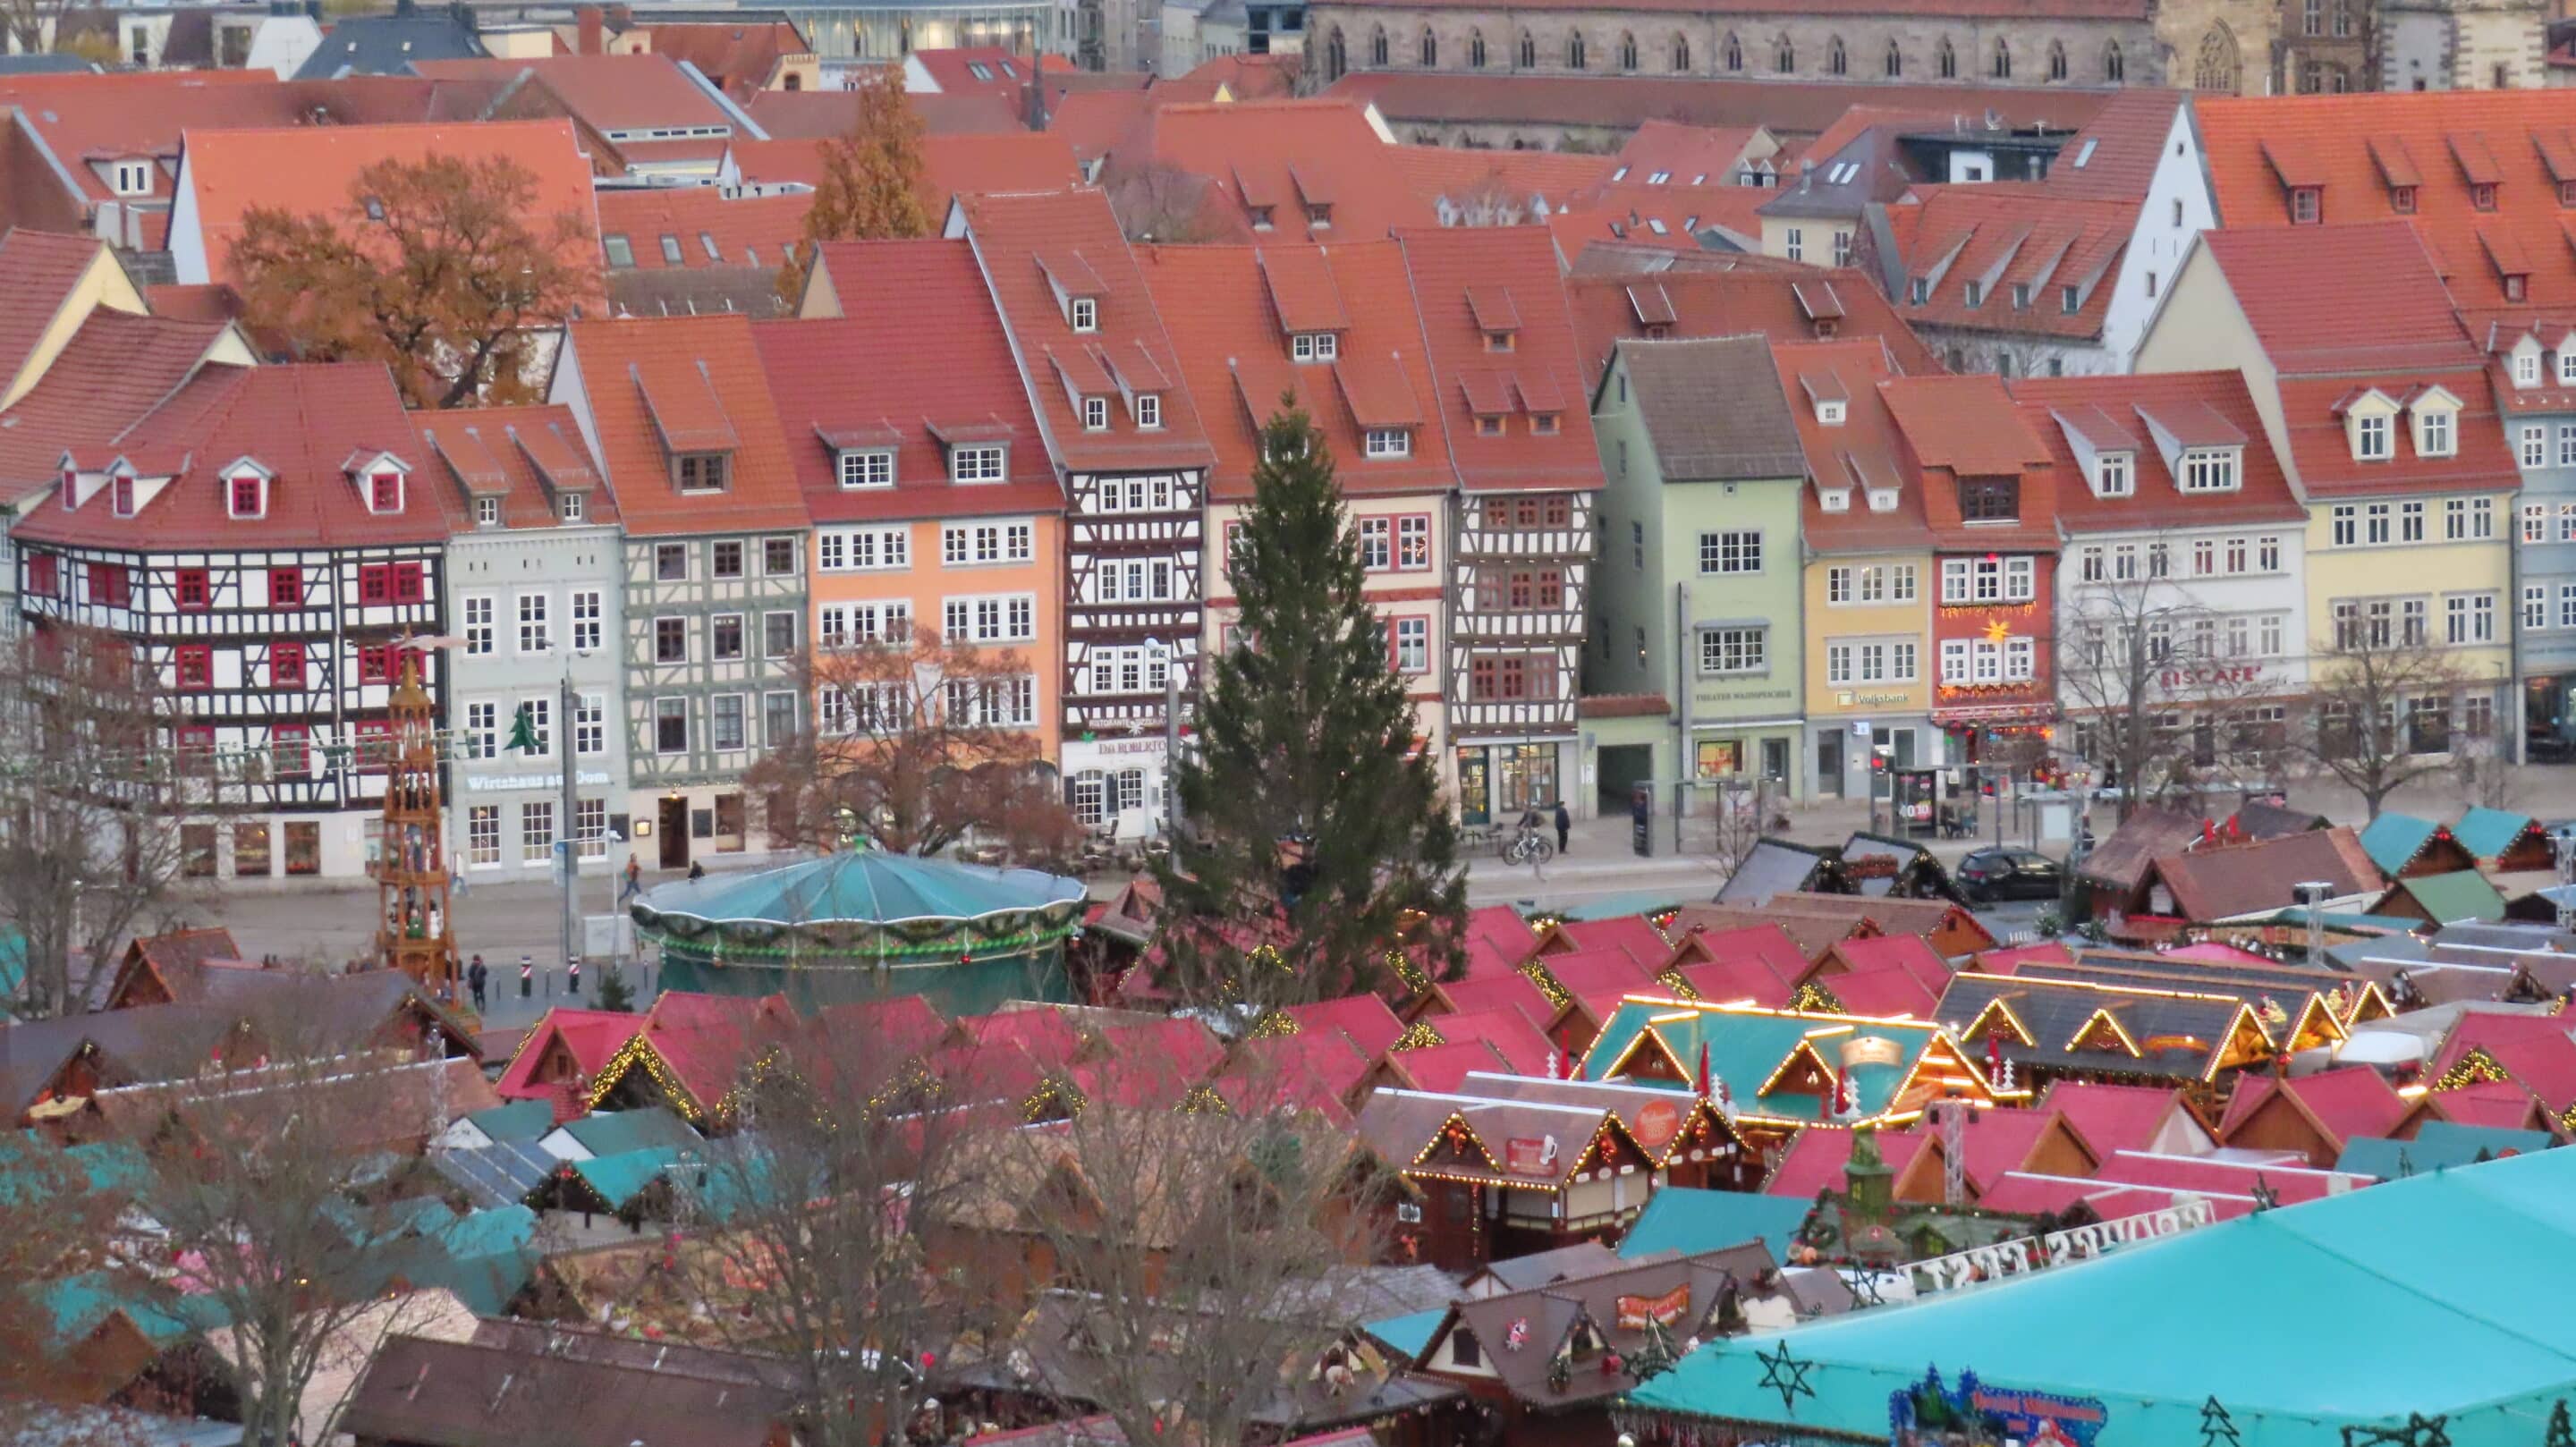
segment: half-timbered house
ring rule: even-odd
[[[1432,373],[1434,405],[1420,418],[1386,428],[1404,447],[1445,445],[1459,482],[1447,509],[1449,571],[1444,692],[1451,761],[1445,770],[1466,823],[1482,824],[1562,801],[1587,816],[1593,803],[1576,784],[1578,734],[1575,711],[1595,536],[1593,510],[1602,482],[1574,331],[1550,238],[1528,228],[1444,228],[1398,231]]]
[[[1068,192],[960,197],[947,218],[947,235],[967,237],[1006,327],[1066,502],[1063,769],[1074,811],[1083,823],[1138,834],[1156,826],[1167,770],[1166,699],[1176,693],[1185,718],[1195,691],[1202,608],[1202,512],[1207,474],[1215,462],[1164,327],[1103,192]],[[1005,459],[995,456],[995,478],[1010,476]]]
[[[803,726],[800,669],[806,640],[808,516],[746,316],[722,315],[580,322],[569,327],[550,400],[570,407],[615,496],[625,531],[623,568],[629,783],[636,838],[656,838],[648,856],[665,869],[686,867],[695,853],[745,851],[757,836],[740,780],[745,769]]]
[[[12,527],[19,548],[20,608],[35,630],[84,626],[125,640],[174,707],[172,744],[184,765],[205,775],[206,816],[182,825],[189,875],[232,877],[359,876],[373,857],[390,727],[388,708],[403,638],[432,636],[441,624],[447,538],[462,522],[451,491],[427,484],[420,439],[383,367],[353,364],[201,369],[158,407],[107,441],[64,449],[57,484]],[[435,698],[445,698],[448,668],[435,651],[422,651],[421,680]]]

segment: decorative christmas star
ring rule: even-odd
[[[2009,637],[2009,625],[1999,619],[1987,622],[1984,629],[1986,641],[2001,643]]]
[[[1784,1341],[1771,1353],[1756,1351],[1755,1355],[1765,1368],[1760,1387],[1779,1391],[1783,1400],[1784,1412],[1794,1413],[1794,1401],[1797,1396],[1815,1397],[1815,1390],[1806,1380],[1807,1373],[1812,1370],[1814,1363],[1793,1360],[1788,1342]],[[2446,1441],[2439,1444],[2415,1444],[2415,1447],[2449,1447]]]

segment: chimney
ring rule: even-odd
[[[603,12],[599,4],[582,4],[576,10],[577,33],[576,54],[588,56],[603,54]]]

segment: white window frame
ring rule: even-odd
[[[1375,460],[1389,460],[1406,458],[1411,455],[1411,431],[1404,428],[1375,428],[1366,430],[1364,444],[1365,457]]]
[[[490,593],[467,593],[461,598],[461,614],[466,656],[490,656],[495,652],[497,595]]]
[[[896,454],[891,449],[845,449],[838,454],[836,476],[839,487],[844,490],[863,490],[891,488],[895,483]]]
[[[514,590],[515,655],[523,657],[547,654],[553,651],[551,594],[543,590]]]
[[[950,481],[958,483],[1001,482],[1007,477],[1007,446],[1000,443],[962,444],[951,449],[949,453]]]

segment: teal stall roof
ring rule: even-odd
[[[633,908],[638,921],[649,926],[664,920],[701,922],[708,925],[906,924],[981,920],[1071,904],[1085,897],[1081,881],[1033,870],[996,868],[883,851],[844,851],[770,870],[717,874],[665,884],[646,892]]]
[[[1986,1398],[2037,1393],[2101,1411],[2091,1447],[2155,1447],[2203,1440],[2205,1403],[2220,1403],[2241,1447],[2344,1447],[2347,1436],[2403,1428],[2413,1415],[2442,1418],[2450,1447],[2526,1447],[2541,1440],[2553,1402],[2576,1391],[2576,1315],[2564,1310],[2564,1280],[2555,1270],[2499,1269],[2499,1263],[2563,1261],[2576,1245],[2576,1151],[2555,1150],[2416,1176],[2127,1247],[2093,1261],[1706,1347],[1629,1396],[1638,1409],[1887,1441],[1893,1397],[1925,1382],[1928,1367],[1953,1388],[1970,1373]],[[2260,1329],[2240,1330],[2248,1303],[2259,1303]]]

